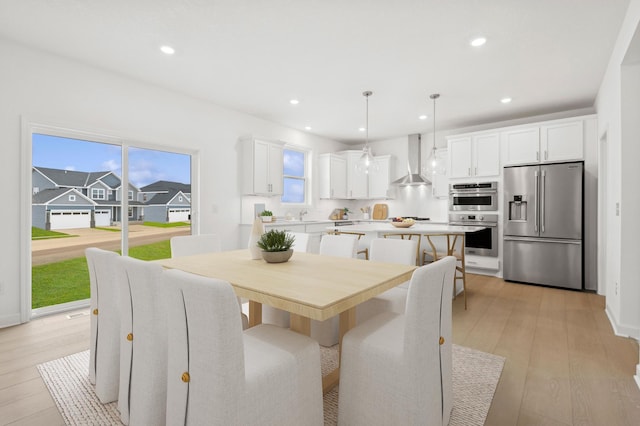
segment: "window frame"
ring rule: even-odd
[[[91,199],[96,200],[106,200],[106,190],[103,188],[96,187],[92,187],[91,190]],[[96,192],[95,197],[94,195],[94,191]]]
[[[303,147],[288,144],[283,147],[283,172],[282,176],[283,182],[283,193],[280,198],[281,204],[285,206],[310,206],[311,194],[311,151],[310,149]],[[298,176],[284,174],[284,156],[286,151],[293,151],[301,153],[304,155],[304,173],[302,177]],[[286,185],[284,183],[286,178],[300,180],[303,182],[304,194],[304,202],[288,202],[284,201]]]

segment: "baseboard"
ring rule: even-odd
[[[90,305],[90,299],[85,299],[77,301],[69,302],[55,305],[39,308],[32,310],[32,319],[48,315],[56,314],[74,310],[88,308]]]
[[[21,320],[19,312],[18,314],[8,315],[0,317],[0,328],[4,328],[17,325],[21,323]]]
[[[612,326],[615,335],[623,337],[627,337],[635,339],[640,341],[640,330],[636,327],[623,325],[618,323],[617,322],[608,305],[605,306],[605,312]]]

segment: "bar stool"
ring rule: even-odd
[[[443,233],[441,234],[424,234],[427,240],[431,250],[427,249],[423,250],[423,264],[434,262],[447,256],[453,256],[457,259],[456,266],[456,271],[454,276],[453,297],[456,298],[456,280],[462,280],[465,310],[467,309],[466,286],[465,255],[465,233]],[[446,239],[446,246],[445,251],[439,251],[433,239],[437,237],[442,237]],[[456,250],[458,244],[460,249]],[[432,260],[427,260],[428,256]]]
[[[416,251],[416,265],[419,266],[421,265],[420,260],[421,235],[422,234],[410,233],[386,233],[388,234],[383,234],[383,238],[392,237],[397,237],[399,236],[402,240],[406,239],[407,240],[412,240],[413,237],[416,237],[417,246]]]

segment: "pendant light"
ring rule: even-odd
[[[429,96],[433,101],[433,146],[430,154],[426,162],[424,174],[431,180],[433,180],[433,175],[438,174],[445,174],[446,170],[444,162],[442,159],[437,158],[436,153],[436,100],[441,96],[438,94],[433,94]]]
[[[359,159],[356,163],[355,167],[356,171],[367,174],[367,173],[377,171],[378,165],[374,160],[369,143],[369,97],[374,93],[371,91],[366,91],[362,93],[366,100],[366,122],[365,129],[366,135],[365,142],[365,146],[363,147],[362,154]]]

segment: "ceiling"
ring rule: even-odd
[[[376,140],[433,130],[431,93],[441,93],[436,108],[437,129],[456,128],[575,109],[592,107],[629,0],[306,0],[0,0],[0,36],[125,75],[291,127],[333,139],[348,143],[362,142],[365,135],[357,130],[366,123],[364,90],[374,91],[369,101],[369,139]],[[484,35],[488,43],[477,49],[469,45],[471,38]],[[166,43],[177,50],[171,57],[160,52],[158,48]],[[513,101],[502,105],[500,99],[509,96]],[[293,98],[300,100],[298,106],[288,103]],[[417,118],[422,114],[430,115],[425,121]]]

